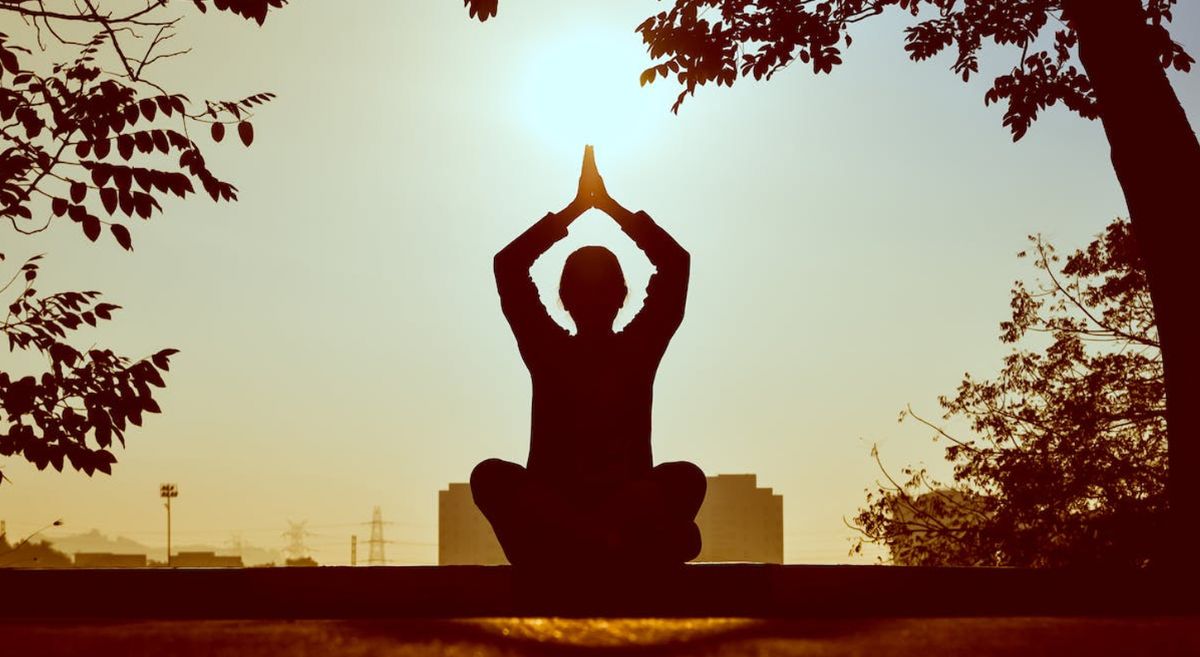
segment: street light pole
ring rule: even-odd
[[[170,483],[165,483],[160,485],[160,497],[165,498],[166,502],[165,506],[167,513],[167,566],[170,567],[172,562],[171,559],[171,500],[178,496],[178,488],[176,484]]]

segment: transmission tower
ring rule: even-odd
[[[383,521],[380,507],[374,507],[371,528],[371,532],[369,542],[369,550],[368,565],[382,565],[386,564],[386,560],[384,550]]]
[[[306,529],[307,521],[295,522],[288,520],[289,527],[288,531],[284,532],[283,536],[288,539],[288,544],[282,551],[291,559],[304,559],[309,557],[309,549],[306,544],[305,540],[311,533]]]

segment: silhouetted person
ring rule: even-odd
[[[472,471],[471,484],[474,501],[491,523],[510,562],[516,565],[544,565],[581,560],[598,560],[618,564],[665,565],[682,563],[699,555],[700,536],[694,520],[705,494],[706,480],[699,467],[683,461],[653,466],[651,446],[651,412],[654,378],[661,359],[684,314],[689,272],[689,254],[643,212],[631,213],[608,196],[589,145],[586,149],[577,197],[561,213],[546,215],[495,256],[495,274],[502,307],[532,379],[533,394],[530,449],[526,468],[494,458],[481,463]],[[568,226],[592,206],[608,214],[645,253],[658,270],[650,279],[643,308],[621,332],[613,332],[613,322],[628,295],[623,273],[615,256],[602,246],[582,247],[568,257],[560,280],[559,297],[578,328],[574,337],[555,323],[542,305],[529,271],[535,260],[568,232]]]

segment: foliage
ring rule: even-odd
[[[482,22],[486,22],[489,18],[493,17],[497,14],[498,4],[498,0],[464,0],[464,6],[468,8],[469,15],[473,18],[477,18]]]
[[[248,147],[253,140],[252,109],[274,97],[264,92],[238,100],[193,102],[148,77],[155,62],[186,54],[188,49],[169,49],[186,9],[225,11],[262,24],[270,8],[281,7],[287,0],[147,0],[143,3],[51,0],[0,0],[0,16],[7,16],[5,26],[25,26],[19,38],[0,32],[0,214],[18,234],[40,233],[57,221],[73,221],[88,240],[97,241],[106,230],[124,250],[134,249],[130,225],[135,217],[145,220],[162,211],[162,199],[194,195],[197,186],[215,201],[236,201],[237,189],[210,171],[195,136],[199,125],[215,141],[222,141],[228,125],[235,125],[239,140]],[[173,350],[160,351],[148,360],[133,361],[101,348],[79,352],[65,342],[66,332],[107,319],[116,306],[99,302],[97,292],[66,292],[38,298],[34,285],[41,256],[27,261],[0,292],[22,279],[25,284],[0,327],[10,350],[35,350],[47,358],[50,368],[39,377],[0,377],[0,456],[23,456],[41,468],[52,465],[61,470],[65,461],[85,473],[109,472],[115,459],[108,449],[114,439],[123,443],[126,423],[140,424],[142,412],[158,412],[148,385],[163,386],[161,375]]]
[[[106,349],[91,349],[83,354],[65,341],[67,332],[111,319],[111,312],[119,307],[98,301],[99,293],[94,291],[57,293],[38,298],[35,287],[40,255],[27,261],[0,292],[8,291],[19,279],[25,283],[9,306],[0,332],[7,337],[9,349],[34,349],[49,360],[50,369],[39,377],[27,376],[13,380],[7,372],[0,372],[0,419],[9,424],[6,432],[0,435],[0,456],[22,455],[41,470],[50,465],[61,472],[65,462],[89,475],[97,471],[109,474],[116,459],[110,449],[115,441],[124,445],[127,424],[141,426],[143,413],[160,413],[151,388],[165,386],[160,370],[166,372],[175,349],[165,349],[146,359],[133,362]]]
[[[19,542],[15,545],[10,545],[5,535],[0,535],[0,568],[73,568],[73,561],[70,556],[54,548],[52,543],[44,539],[35,541],[27,539]]]
[[[1033,263],[1046,277],[1033,288],[1017,281],[1011,296],[1011,319],[1001,324],[1001,341],[1015,346],[996,379],[982,382],[967,374],[953,397],[939,398],[947,419],[967,419],[974,437],[960,438],[910,412],[904,414],[935,429],[937,438],[948,442],[945,459],[954,465],[952,484],[932,480],[924,469],[905,468],[900,482],[884,471],[886,482],[868,496],[853,523],[862,533],[854,551],[869,543],[888,545],[894,562],[915,565],[1050,566],[1087,564],[1144,565],[1154,559],[1153,547],[1166,506],[1166,431],[1164,379],[1154,315],[1142,262],[1127,222],[1118,220],[1090,245],[1061,262],[1053,247],[1039,236],[1031,238]]]
[[[1024,136],[1041,111],[1060,102],[1086,119],[1097,118],[1096,101],[1089,78],[1077,63],[1078,36],[1070,20],[1070,4],[1083,0],[860,0],[673,0],[669,9],[648,18],[637,27],[655,64],[641,74],[642,85],[672,76],[683,87],[672,109],[677,112],[687,96],[709,83],[730,87],[740,78],[768,79],[797,60],[811,67],[814,74],[829,73],[843,61],[843,51],[853,45],[852,25],[894,9],[912,16],[913,24],[906,28],[906,52],[913,61],[924,61],[948,50],[953,54],[952,70],[966,82],[979,72],[979,55],[987,43],[1010,47],[1019,52],[1014,68],[995,78],[985,97],[986,104],[1008,102],[1003,121],[1016,140]],[[1146,0],[1145,17],[1154,30],[1155,45],[1163,66],[1188,71],[1194,61],[1172,38],[1168,30],[1176,0]],[[483,20],[496,12],[496,0],[466,0],[472,14]]]
[[[643,84],[673,74],[684,87],[673,108],[677,111],[685,97],[704,84],[732,85],[739,76],[767,79],[797,59],[817,73],[830,73],[842,60],[842,49],[852,46],[851,26],[893,8],[911,14],[915,23],[906,29],[906,52],[913,61],[923,61],[949,49],[953,52],[952,70],[966,81],[979,71],[979,54],[987,42],[1020,49],[1018,61],[1009,73],[996,77],[985,96],[986,103],[1008,102],[1004,120],[1016,140],[1022,138],[1041,110],[1060,102],[1086,118],[1096,118],[1095,98],[1088,78],[1077,64],[1077,35],[1063,9],[1070,0],[1015,0],[997,3],[990,0],[736,0],[676,0],[672,8],[647,19],[638,28],[653,59],[666,59],[642,73]],[[1194,60],[1171,38],[1167,29],[1176,0],[1149,0],[1145,17],[1155,28],[1162,65],[1188,71]]]

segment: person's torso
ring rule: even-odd
[[[582,491],[602,491],[645,474],[652,468],[651,435],[651,416],[654,377],[664,349],[624,334],[619,333],[598,338],[563,337],[525,359],[531,373],[533,392],[531,441],[528,467],[531,473]]]

